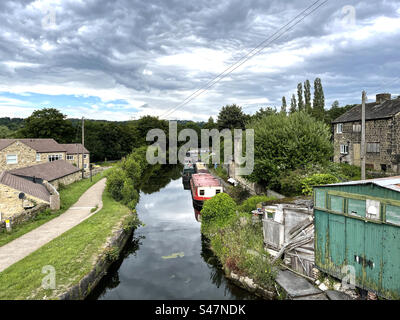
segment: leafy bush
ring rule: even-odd
[[[209,234],[219,228],[221,228],[228,224],[236,215],[236,211],[237,207],[235,202],[228,194],[224,193],[220,193],[205,202],[201,211],[202,219],[201,229],[203,234],[207,236]]]
[[[269,183],[286,172],[306,167],[311,164],[323,164],[328,162],[333,153],[333,147],[330,140],[331,134],[330,127],[324,123],[303,112],[297,112],[289,116],[280,114],[264,116],[249,123],[248,128],[255,130],[254,145],[254,170],[252,174],[248,176],[249,180],[265,185],[269,185]]]
[[[227,173],[226,169],[224,169],[220,164],[215,170],[216,174],[221,178],[226,181],[227,181],[228,177],[228,173]]]
[[[330,174],[315,174],[310,177],[308,177],[302,180],[302,193],[306,195],[312,195],[314,186],[328,184],[335,183],[339,182],[339,179],[334,176]]]
[[[276,198],[265,196],[253,196],[242,202],[244,203],[242,203],[238,208],[241,212],[246,212],[246,213],[250,212],[256,208],[258,203],[266,202],[270,201],[275,199]]]
[[[125,180],[126,176],[125,171],[120,167],[115,167],[108,172],[107,177],[106,187],[108,192],[111,194],[112,198],[116,200],[117,201],[121,201],[123,198],[122,190],[124,187]]]

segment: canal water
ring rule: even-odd
[[[135,231],[122,254],[122,258],[112,266],[109,273],[92,293],[89,299],[101,299],[105,300],[124,299],[145,299],[164,300],[175,299],[179,300],[186,299],[212,300],[217,299],[256,299],[256,297],[236,286],[226,279],[218,265],[218,261],[209,250],[205,240],[201,237],[200,224],[196,219],[189,190],[184,190],[180,173],[180,168],[172,168],[168,167],[153,174],[143,186],[137,209],[140,220],[145,224]]]

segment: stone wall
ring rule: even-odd
[[[54,156],[58,155],[62,155],[62,160],[66,160],[66,152],[52,152],[50,153],[40,153],[40,161],[36,161],[35,159],[35,163],[30,164],[32,165],[39,164],[49,162],[48,158],[50,155],[54,155]]]
[[[36,163],[36,151],[23,143],[19,141],[16,141],[7,147],[0,151],[0,171],[10,170],[30,166]],[[7,164],[7,155],[17,155],[17,159],[18,163],[16,164]]]
[[[399,138],[397,133],[399,129],[400,121],[392,118],[384,119],[366,121],[366,149],[368,143],[380,143],[380,153],[372,153],[366,152],[366,165],[367,169],[376,170],[381,171],[381,165],[386,165],[388,171],[397,171],[398,169],[397,163],[395,160],[398,153]],[[343,133],[337,133],[337,124],[334,125],[334,162],[342,162],[360,166],[361,138],[361,132],[353,132],[353,124],[357,124],[361,125],[361,121],[344,123],[343,124]],[[340,145],[349,145],[349,150],[348,155],[341,155],[340,150]]]
[[[11,226],[14,226],[21,223],[34,219],[37,215],[39,213],[49,207],[50,206],[46,203],[43,203],[39,204],[33,208],[26,210],[23,211],[7,219],[10,219]],[[6,223],[4,217],[0,222],[0,232],[4,229],[6,228]]]
[[[34,206],[40,204],[49,204],[43,200],[37,198],[26,194],[26,198],[23,203],[18,197],[21,192],[17,190],[2,184],[0,184],[0,211],[2,214],[2,219],[10,219],[23,213],[26,211],[23,206],[27,207]]]
[[[82,173],[78,171],[78,172],[72,174],[50,182],[56,189],[59,189],[59,185],[61,184],[64,185],[68,185],[81,179],[82,177]]]

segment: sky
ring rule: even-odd
[[[35,110],[46,107],[55,107],[71,118],[84,118],[110,120],[129,120],[148,115],[205,122],[211,116],[215,117],[223,105],[235,103],[251,114],[261,107],[274,106],[280,109],[282,96],[286,96],[288,104],[299,83],[321,77],[324,89],[327,109],[337,99],[341,105],[360,103],[362,89],[367,91],[369,101],[375,101],[375,93],[388,92],[395,96],[400,95],[400,0],[373,0],[330,0],[274,42],[268,44],[262,51],[194,100],[169,115],[168,112],[235,62],[273,34],[316,0],[184,0],[39,0],[1,0],[0,5],[0,117],[27,117]]]

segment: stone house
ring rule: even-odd
[[[70,163],[78,167],[78,168],[82,168],[82,153],[83,155],[83,166],[85,171],[89,171],[90,159],[90,152],[81,144],[60,144],[66,151],[66,160]]]
[[[0,139],[0,170],[10,170],[47,162],[50,162],[62,159],[66,160],[66,151],[64,147],[56,142],[54,139]]]
[[[390,94],[376,94],[376,101],[371,103],[366,103],[366,168],[371,170],[380,171],[388,171],[400,173],[400,98],[392,99]],[[334,162],[341,162],[359,166],[361,165],[361,104],[354,107],[333,121]]]
[[[44,184],[31,181],[11,174],[4,171],[0,173],[0,206],[1,220],[10,219],[22,213],[27,209],[40,204],[46,204],[50,205],[51,197],[52,197],[51,193]],[[24,199],[19,198],[22,193],[24,195]]]

